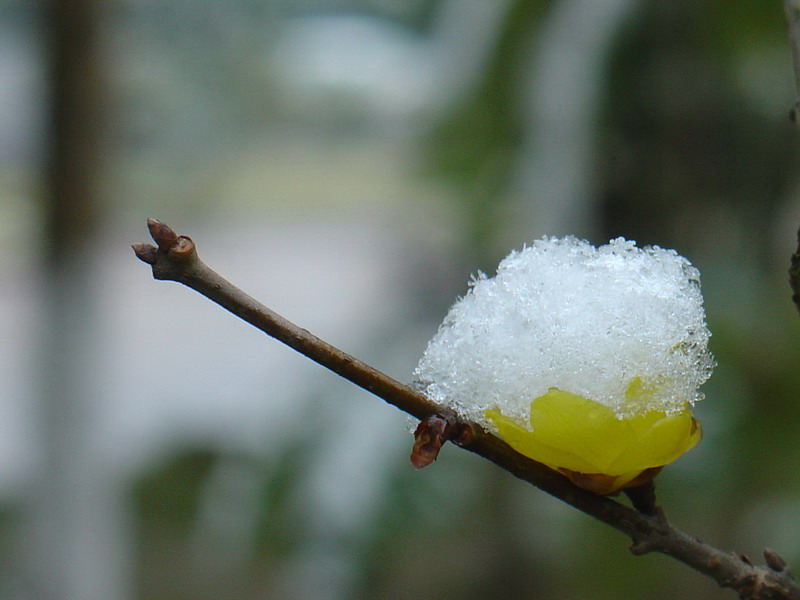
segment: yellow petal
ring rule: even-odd
[[[551,467],[581,474],[596,474],[614,477],[611,491],[616,491],[637,478],[642,471],[668,464],[695,445],[700,439],[700,429],[688,408],[672,416],[660,411],[652,411],[629,418],[619,419],[611,408],[589,399],[554,388],[532,401],[530,414],[531,430],[505,416],[498,410],[489,410],[485,414],[497,428],[501,437],[519,452]]]
[[[566,448],[552,447],[542,442],[536,434],[496,410],[487,410],[486,415],[497,428],[500,437],[518,452],[553,468],[564,467],[574,471],[585,473],[597,471],[594,464],[583,459]]]

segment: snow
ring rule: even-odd
[[[620,419],[656,409],[672,414],[702,398],[697,388],[709,377],[714,364],[706,345],[710,336],[705,321],[698,270],[674,251],[655,247],[638,248],[634,242],[619,238],[598,248],[574,237],[538,239],[529,247],[513,252],[501,262],[493,279],[481,274],[474,278],[468,293],[453,305],[414,372],[415,385],[435,401],[448,405],[470,420],[492,427],[483,413],[493,407],[527,425],[531,401],[555,388],[588,398],[613,408]]]

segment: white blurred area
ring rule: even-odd
[[[63,531],[51,531],[14,554],[22,573],[51,535],[50,557],[68,557],[62,599],[130,599],[132,543],[126,495],[130,481],[176,449],[206,444],[225,454],[258,456],[267,464],[288,441],[320,427],[336,433],[320,440],[303,492],[315,538],[310,541],[305,560],[287,571],[283,598],[346,598],[351,565],[340,541],[368,526],[386,466],[406,460],[410,439],[404,416],[265,336],[181,285],[153,281],[147,267],[135,260],[128,244],[146,240],[145,218],[156,217],[194,238],[206,263],[264,303],[322,338],[405,380],[437,324],[424,307],[426,288],[462,294],[451,269],[461,223],[445,190],[419,178],[413,152],[418,134],[480,76],[509,2],[440,2],[433,27],[424,33],[354,11],[286,15],[279,2],[258,4],[214,2],[162,4],[130,0],[113,4],[108,30],[108,64],[115,93],[114,148],[105,167],[109,196],[107,229],[98,233],[90,280],[92,336],[86,348],[82,436],[65,444],[63,461],[77,465],[74,486],[55,490],[66,498]],[[38,52],[32,32],[8,27],[0,38],[0,158],[0,382],[0,502],[21,503],[35,484],[42,451],[36,404],[43,284],[35,273],[38,224],[36,169],[42,123],[31,109],[40,103]],[[222,464],[209,480],[197,533],[199,560],[211,570],[237,560],[252,524],[257,474],[234,462]],[[0,598],[39,600],[26,586],[26,575],[0,575]],[[588,168],[587,157],[543,176],[571,178]],[[554,212],[562,203],[551,197]]]

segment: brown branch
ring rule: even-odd
[[[800,230],[798,230],[798,247],[791,257],[789,272],[789,281],[793,292],[792,299],[799,312],[800,310]]]
[[[424,427],[415,447],[421,465],[433,460],[442,442],[451,439],[464,448],[487,459],[514,475],[631,537],[633,541],[632,552],[637,555],[658,552],[671,556],[715,580],[721,586],[733,589],[743,598],[751,600],[782,599],[800,600],[800,587],[791,576],[783,560],[773,551],[765,551],[766,566],[755,566],[743,557],[721,551],[673,527],[654,503],[651,490],[643,490],[632,498],[640,512],[604,496],[599,496],[575,486],[567,479],[553,470],[518,453],[500,439],[476,424],[463,421],[449,409],[436,404],[420,393],[329,344],[262,305],[206,266],[198,257],[194,243],[187,236],[178,236],[168,227],[151,218],[147,224],[158,247],[140,243],[133,246],[136,256],[151,266],[155,279],[176,281],[190,287],[249,323],[332,371],[428,424]]]
[[[800,125],[800,18],[800,2],[797,0],[784,0],[784,9],[787,23],[789,39],[792,52],[792,58],[796,91],[798,97],[790,111],[790,118],[795,124]]]

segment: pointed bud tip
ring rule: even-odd
[[[786,570],[787,564],[785,560],[778,553],[771,549],[768,548],[764,550],[764,555],[766,562],[767,566],[772,570],[776,572],[782,572]]]
[[[136,243],[131,245],[134,252],[137,257],[144,262],[151,265],[155,264],[156,258],[157,248],[150,244],[140,243]]]
[[[148,229],[154,241],[158,244],[158,248],[162,251],[167,252],[179,243],[178,235],[167,225],[155,219],[148,218],[147,223]]]

